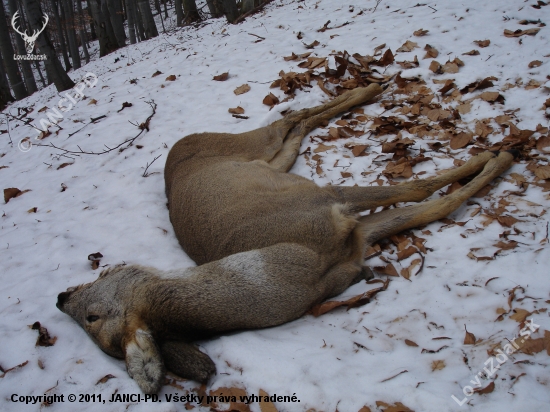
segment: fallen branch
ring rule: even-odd
[[[47,147],[51,147],[57,150],[61,151],[65,154],[70,154],[79,155],[83,154],[92,155],[100,155],[105,154],[118,149],[121,152],[125,150],[132,145],[135,140],[140,137],[144,130],[150,131],[149,130],[150,121],[156,113],[157,104],[153,100],[151,101],[145,102],[150,105],[152,109],[152,114],[142,123],[138,125],[130,122],[132,124],[140,129],[140,131],[136,136],[126,140],[114,147],[104,146],[107,148],[100,152],[85,151],[77,144],[79,151],[75,151],[69,150],[55,146],[53,143],[47,144],[35,144],[35,146]],[[101,116],[94,119],[96,120],[107,116]],[[121,147],[125,145],[127,147]]]
[[[90,118],[90,122],[85,125],[81,128],[74,132],[69,134],[68,137],[69,138],[77,133],[83,129],[90,124],[94,123],[95,121],[108,117],[105,115],[103,115],[96,118]]]
[[[163,155],[161,154],[156,157],[149,163],[147,163],[144,173],[142,175],[143,177],[147,177],[154,173],[152,173],[148,174],[147,172],[149,167],[159,158]]]

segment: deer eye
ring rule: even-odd
[[[98,320],[99,318],[99,316],[95,315],[90,315],[86,317],[86,321],[90,323],[92,323]]]

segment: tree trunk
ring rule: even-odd
[[[47,59],[45,62],[47,74],[52,80],[55,85],[58,92],[60,92],[71,88],[75,86],[74,82],[70,78],[64,70],[58,59],[48,34],[47,30],[43,30],[38,36],[36,43],[40,51],[40,53],[46,55]],[[42,30],[44,20],[43,17],[44,15],[40,6],[39,0],[24,0],[26,10],[30,26],[32,30]]]
[[[217,3],[217,8],[222,10],[227,19],[229,23],[233,23],[239,16],[239,12],[236,4],[236,0],[213,0],[216,5]]]
[[[167,6],[167,0],[165,0],[163,1],[164,7],[165,19],[168,19],[169,18]]]
[[[90,18],[90,30],[91,40],[93,41],[99,39],[95,30],[94,15],[93,17],[91,2],[95,0],[86,0],[87,4],[87,11],[88,15]]]
[[[217,0],[206,0],[212,18],[217,18],[223,16],[223,9]]]
[[[118,42],[114,34],[110,19],[106,15],[108,12],[107,7],[102,7],[103,4],[101,0],[90,0],[89,3],[94,22],[95,29],[99,39],[100,49],[100,58],[118,49]]]
[[[37,87],[36,82],[31,66],[30,61],[22,60],[18,63],[20,63],[22,71],[23,76],[28,94],[30,95],[37,91]],[[25,44],[21,36],[17,35],[14,35],[18,55],[26,55]],[[8,0],[9,12],[12,17],[17,11],[17,7],[16,0]],[[20,19],[22,28],[23,24]]]
[[[79,69],[81,66],[81,64],[78,45],[76,37],[76,33],[75,29],[76,23],[74,12],[74,5],[72,0],[64,0],[63,7],[65,16],[65,20],[66,28],[70,51],[74,69]]]
[[[46,87],[50,84],[48,83],[47,83],[43,76],[41,68],[40,63],[39,61],[34,61],[35,67],[38,73],[44,89]]]
[[[17,62],[14,58],[14,52],[11,41],[7,24],[3,1],[0,1],[0,52],[3,59],[5,71],[9,80],[9,83],[14,93],[16,99],[19,100],[28,96],[28,94],[18,68]]]
[[[116,0],[106,0],[107,9],[113,30],[118,43],[119,47],[124,47],[126,44],[126,35],[124,29],[124,24],[122,15],[122,11],[120,8],[120,3]]]
[[[128,24],[128,28],[130,41],[131,44],[135,44],[136,42],[135,17],[135,5],[134,0],[126,0],[126,12]]]
[[[201,20],[200,16],[198,12],[195,0],[183,0],[183,7],[185,15],[185,24],[188,24],[196,22]]]
[[[260,0],[242,0],[241,7],[241,11],[240,9],[241,14],[247,13],[256,7],[260,5]]]
[[[11,102],[15,100],[11,93],[3,66],[0,63],[0,110],[2,110],[6,107],[7,103]]]
[[[52,7],[54,15],[54,18],[58,33],[59,39],[59,43],[64,61],[65,65],[65,71],[69,71],[72,66],[70,62],[63,32],[59,12],[59,5],[57,0],[52,0]]]
[[[182,4],[182,0],[175,0],[175,8],[177,19],[177,21],[176,22],[178,27],[183,26],[184,16],[184,14]]]
[[[80,0],[76,0],[78,14],[79,16],[79,34],[80,40],[83,50],[85,59],[87,65],[90,61],[90,56],[88,51],[87,42],[87,37],[86,33],[85,20],[83,14],[81,2]]]
[[[141,41],[145,41],[146,37],[144,31],[144,27],[141,14],[138,9],[137,4],[137,0],[134,0],[134,17],[135,25],[137,30],[138,40]]]
[[[155,11],[156,10],[158,14],[161,14],[161,9],[159,0],[154,0],[155,7]]]
[[[158,36],[158,32],[155,24],[151,9],[148,0],[137,0],[137,4],[139,9],[139,12],[142,18],[144,28],[144,32],[146,39],[149,39]]]

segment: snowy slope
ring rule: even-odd
[[[263,12],[234,27],[217,18],[198,28],[185,28],[150,41],[125,48],[70,73],[75,81],[92,72],[98,80],[94,88],[84,86],[84,95],[42,141],[35,129],[11,118],[0,143],[0,187],[30,190],[2,205],[0,223],[0,367],[0,400],[3,411],[38,410],[42,406],[11,402],[11,395],[100,394],[107,400],[114,394],[139,394],[139,388],[126,372],[124,362],[105,355],[73,321],[55,307],[57,294],[68,287],[94,280],[100,272],[89,267],[88,254],[101,252],[101,266],[125,262],[169,269],[194,265],[179,246],[168,218],[162,171],[170,146],[187,134],[204,131],[244,132],[279,119],[281,111],[317,105],[329,97],[316,85],[296,91],[296,97],[271,108],[261,102],[271,92],[282,100],[286,97],[281,90],[268,88],[281,71],[303,72],[296,61],[284,61],[284,56],[313,52],[312,56],[327,57],[335,51],[373,55],[375,48],[384,44],[394,52],[397,61],[412,61],[417,54],[420,66],[401,72],[403,78],[421,77],[444,108],[455,108],[461,101],[440,97],[441,80],[453,79],[458,89],[489,76],[497,77],[492,87],[464,95],[463,102],[486,91],[499,92],[506,98],[503,104],[474,99],[458,127],[474,132],[479,119],[489,119],[491,145],[510,133],[511,125],[502,128],[493,119],[507,113],[518,130],[538,130],[530,138],[534,143],[549,133],[543,105],[550,96],[548,88],[550,29],[543,26],[534,36],[506,37],[502,32],[538,28],[538,24],[520,25],[521,20],[549,19],[550,5],[534,9],[535,0],[428,2],[401,0],[377,2],[370,0],[351,5],[335,0],[304,1],[276,0]],[[325,411],[410,410],[391,406],[398,402],[415,411],[479,411],[545,410],[550,401],[549,341],[541,339],[550,328],[549,307],[548,188],[533,170],[548,165],[548,151],[531,149],[531,159],[517,162],[487,195],[463,206],[449,217],[464,226],[438,221],[412,233],[427,240],[424,266],[419,275],[392,277],[388,288],[363,307],[336,310],[319,317],[307,316],[277,328],[239,333],[200,343],[215,362],[218,372],[206,389],[207,393],[220,388],[241,388],[250,394],[295,395],[301,402],[274,402],[278,411]],[[383,142],[394,140],[395,134],[375,136],[368,134],[323,143],[337,148],[318,152],[323,159],[320,172],[311,154],[301,155],[292,171],[322,184],[390,184],[383,173],[392,155],[380,156]],[[100,411],[184,411],[186,404],[165,402],[165,395],[194,393],[199,384],[168,375],[169,381],[159,394],[163,402],[78,403],[78,409]],[[453,159],[468,159],[471,146],[451,151],[448,140],[403,134],[415,141],[408,151],[417,154],[421,148],[434,159],[412,167],[421,179],[453,166]],[[543,347],[515,352],[490,378],[476,378],[497,345],[514,339],[528,317],[541,327],[530,337]],[[63,98],[51,86],[5,110],[17,117],[18,108],[33,108],[27,116],[36,125]],[[399,261],[394,243],[384,243],[381,255],[366,262],[371,266],[393,265],[400,274],[418,255]],[[152,100],[157,106],[148,128],[127,148],[98,155],[76,155],[38,144],[52,145],[70,151],[102,152],[138,135],[139,125],[152,114]],[[457,57],[465,63],[456,73],[435,74],[429,67],[434,59],[443,64]],[[518,220],[508,226],[484,216],[498,207],[500,199],[507,199],[506,214]],[[399,105],[388,109],[378,103],[364,107],[365,116],[402,116]],[[53,346],[35,346],[38,332],[28,327],[38,320],[56,340]],[[352,297],[380,285],[360,283],[348,290],[343,298]],[[366,156],[354,157],[345,144],[368,144]],[[377,69],[381,75],[393,75],[404,69],[395,63]],[[495,390],[486,394],[472,394],[466,386],[485,388],[493,381]],[[76,407],[67,401],[49,406],[48,410],[73,411]],[[426,43],[439,50],[439,57],[422,59]],[[302,151],[315,150],[322,140],[305,138]],[[518,242],[493,258],[498,241]],[[242,106],[248,119],[233,118],[227,109]],[[412,52],[396,52],[408,39],[419,44]],[[17,149],[18,142],[27,137],[34,145],[27,153]],[[476,345],[464,345],[465,328],[476,336]],[[247,82],[252,90],[235,96],[234,89]],[[384,100],[400,99],[393,83]],[[230,79],[220,83],[212,78],[227,71]],[[428,144],[439,140],[444,148],[436,153]],[[490,39],[490,46],[481,48],[473,41]],[[312,136],[327,135],[329,129],[313,131]],[[418,29],[430,31],[423,37],[412,35]],[[321,44],[309,50],[304,46],[317,40]],[[93,118],[105,116],[74,134]],[[318,32],[329,19],[331,29]],[[252,402],[250,409],[258,412],[261,405]],[[461,55],[475,48],[480,55]],[[191,402],[195,410],[211,410]],[[466,401],[460,407],[450,396]],[[512,173],[525,177],[523,186]],[[133,104],[118,113],[125,101]],[[143,178],[146,165],[156,159]],[[528,67],[536,59],[543,65]]]

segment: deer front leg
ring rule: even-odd
[[[125,359],[128,373],[136,382],[142,391],[146,394],[152,394],[156,393],[160,390],[165,374],[163,362],[160,353],[152,335],[148,329],[144,328],[136,328],[131,332],[127,333],[123,343],[125,350]]]
[[[381,239],[411,228],[418,227],[445,217],[460,207],[461,204],[510,167],[514,158],[514,154],[507,152],[502,152],[487,162],[481,173],[465,186],[451,194],[442,198],[425,202],[417,205],[401,208],[397,208],[368,215],[360,218],[359,229],[363,234],[366,244],[371,244]]]
[[[201,352],[193,344],[181,341],[165,341],[160,346],[160,351],[166,367],[172,372],[183,378],[194,380],[202,383],[206,383],[211,375],[216,374],[216,368],[214,363],[209,356]]]
[[[423,179],[414,180],[396,185],[392,186],[371,186],[367,187],[355,186],[350,187],[336,186],[329,188],[334,191],[341,197],[341,201],[351,205],[351,211],[357,213],[362,211],[376,208],[382,206],[388,206],[400,202],[418,202],[423,200],[430,196],[436,191],[452,183],[469,176],[482,170],[489,160],[497,155],[493,152],[483,152],[471,158],[463,165],[455,169],[449,170],[441,175]]]

